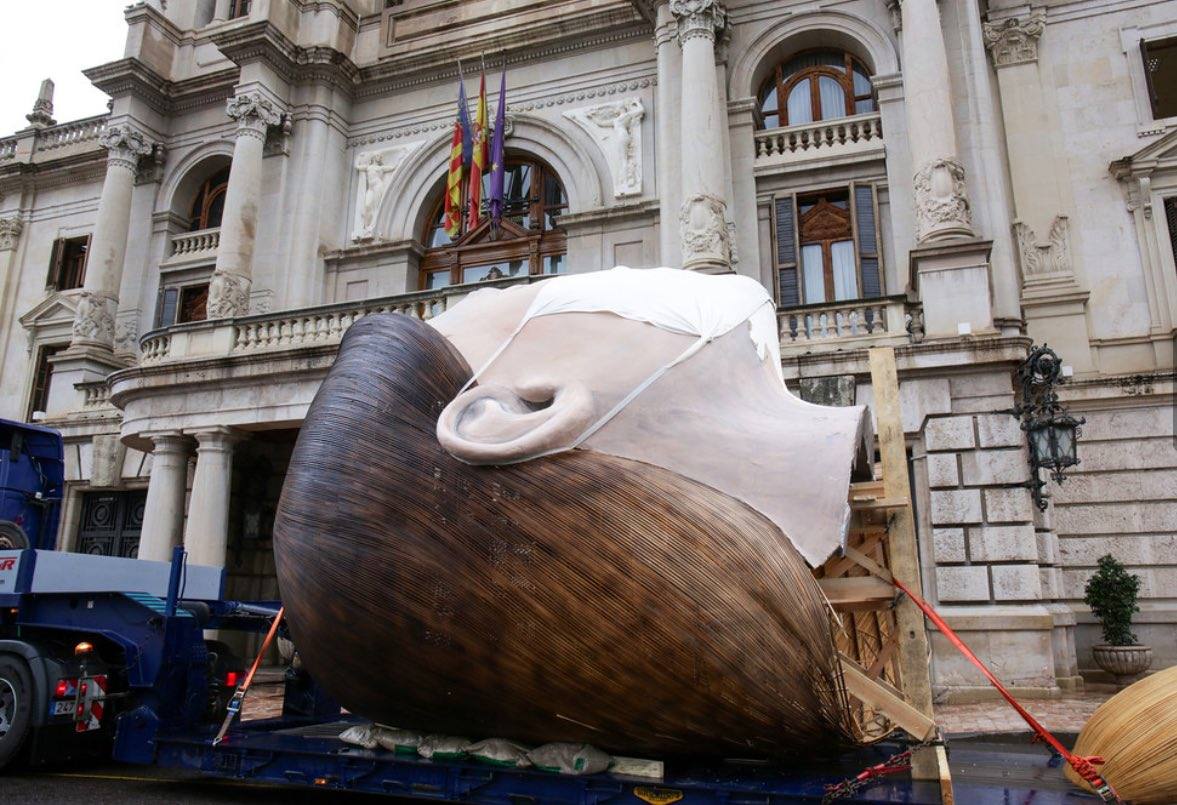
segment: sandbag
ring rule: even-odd
[[[541,770],[573,775],[595,774],[608,770],[612,764],[612,756],[588,744],[562,743],[545,743],[529,751],[527,757],[533,766]]]
[[[422,742],[422,735],[416,732],[391,728],[381,728],[377,731],[376,740],[380,747],[386,750],[402,754],[418,754],[418,748]]]
[[[423,738],[417,748],[417,752],[423,757],[437,759],[458,759],[464,757],[470,744],[469,739],[462,737],[439,735],[428,735]]]
[[[526,767],[530,765],[527,747],[505,739],[486,739],[467,746],[466,751],[471,758],[487,764],[506,767]]]
[[[338,736],[339,740],[347,744],[371,750],[376,748],[379,744],[379,736],[381,729],[376,724],[369,723],[351,726]]]

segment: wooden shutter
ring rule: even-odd
[[[84,252],[84,258],[77,282],[77,287],[82,288],[84,284],[90,253],[90,248],[92,241],[92,234],[85,235]]]
[[[62,269],[63,269],[65,240],[64,238],[58,238],[53,243],[46,282],[46,287],[56,290],[60,290]]]
[[[1150,104],[1150,108],[1154,119],[1158,118],[1157,107],[1157,96],[1153,79],[1153,72],[1150,65],[1150,59],[1148,49],[1148,42],[1142,38],[1140,44],[1142,62]]]
[[[800,304],[797,257],[797,227],[794,200],[793,195],[777,196],[774,201],[774,223],[775,253],[778,282],[779,303],[783,308]]]
[[[157,303],[156,320],[155,327],[161,327],[171,326],[175,322],[178,304],[179,288],[174,287],[160,288],[159,298]]]
[[[882,297],[883,293],[877,217],[877,206],[874,186],[867,184],[857,184],[852,186],[855,240],[861,283],[861,297],[867,299]]]

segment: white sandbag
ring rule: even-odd
[[[528,752],[527,758],[537,769],[565,774],[576,775],[595,774],[608,770],[612,764],[612,756],[590,745],[581,743],[547,743]]]
[[[528,751],[527,747],[504,739],[487,739],[470,745],[466,747],[466,751],[469,756],[479,761],[493,765],[507,767],[525,767],[530,765],[527,755]]]
[[[338,736],[339,740],[350,745],[356,746],[371,750],[378,746],[378,737],[382,729],[373,723],[355,725],[350,727]]]
[[[429,735],[422,738],[417,748],[418,754],[425,758],[442,759],[457,759],[465,756],[470,742],[468,738],[442,735]]]
[[[376,737],[379,746],[385,750],[403,754],[418,754],[418,748],[422,742],[423,737],[420,733],[388,727],[379,727]]]

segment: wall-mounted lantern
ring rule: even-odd
[[[1029,458],[1032,474],[1028,484],[1039,509],[1045,511],[1048,504],[1043,489],[1045,482],[1039,478],[1039,469],[1046,469],[1053,480],[1060,485],[1065,479],[1064,469],[1078,465],[1077,442],[1084,419],[1074,419],[1060,404],[1055,388],[1061,376],[1061,361],[1053,350],[1044,344],[1033,348],[1016,373],[1021,387],[1021,400],[1009,413],[1021,419],[1021,427],[1026,432],[1029,445]]]

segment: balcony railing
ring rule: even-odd
[[[807,160],[883,154],[883,136],[881,118],[878,112],[844,118],[760,131],[755,134],[755,169],[759,169],[794,164]]]
[[[882,298],[810,305],[778,310],[782,350],[786,352],[807,352],[825,348],[852,348],[867,342],[905,341],[911,338],[907,323],[918,314],[918,306],[910,302],[904,294]]]
[[[487,287],[503,287],[535,281],[541,277],[510,277],[502,279],[409,293],[378,299],[341,303],[285,312],[183,324],[146,334],[140,344],[140,365],[151,365],[175,361],[234,356],[267,351],[291,350],[338,344],[349,327],[364,316],[382,313],[398,313],[426,320],[451,307],[474,290]]]
[[[96,141],[106,125],[107,115],[93,117],[69,122],[41,130],[37,133],[36,150],[48,150],[83,142]]]
[[[98,138],[106,126],[108,116],[104,114],[34,130],[26,129],[22,133],[0,140],[0,162],[17,159],[19,151],[21,161],[36,162],[60,159],[88,152],[99,152]],[[26,150],[22,151],[22,141]]]
[[[172,237],[170,253],[164,262],[166,264],[206,259],[215,259],[219,245],[220,233],[219,227],[178,234]]]

